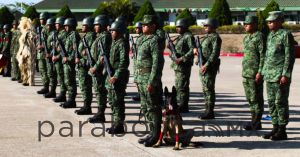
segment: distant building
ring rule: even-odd
[[[173,25],[175,21],[176,17],[180,11],[186,8],[190,8],[192,14],[196,17],[198,25],[201,25],[202,21],[207,18],[209,12],[213,6],[214,0],[150,0],[154,8],[158,13],[164,17],[165,22]],[[82,20],[84,17],[89,16],[94,12],[101,2],[110,1],[111,0],[45,0],[35,5],[35,6],[39,12],[47,11],[53,13],[57,13],[64,4],[68,4],[71,10],[75,15],[78,20]],[[263,10],[264,8],[271,0],[227,0],[228,3],[232,12],[232,19],[235,24],[243,24],[246,15],[256,14],[256,10],[259,9]],[[285,19],[287,23],[294,24],[299,23],[300,19],[300,0],[277,0],[281,10],[285,11]],[[144,0],[131,0],[139,6],[143,4]]]

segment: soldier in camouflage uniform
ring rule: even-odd
[[[53,99],[55,103],[56,102],[65,102],[66,100],[66,86],[64,80],[64,72],[62,60],[61,51],[58,45],[58,41],[56,40],[55,39],[54,44],[56,50],[54,54],[52,56],[52,62],[54,63],[55,69],[57,75],[58,81],[60,84],[60,93],[57,97]],[[63,26],[65,19],[62,17],[57,17],[55,23],[56,31],[58,31],[54,33],[54,36],[57,36],[64,44],[67,36],[67,32],[64,30]]]
[[[48,35],[48,31],[46,27],[46,22],[49,17],[49,16],[48,12],[44,12],[40,14],[40,19],[41,27],[40,25],[37,29],[37,44],[36,42],[37,48],[37,55],[38,65],[39,71],[41,75],[41,81],[42,79],[43,88],[40,90],[36,92],[39,94],[45,94],[49,92],[49,78],[47,72],[47,67],[45,49],[43,42],[45,42],[42,40],[47,40]],[[42,38],[43,34],[45,38],[45,39]]]
[[[80,37],[79,33],[76,30],[77,22],[75,18],[69,18],[65,20],[64,25],[66,31],[68,35],[67,36],[65,43],[65,49],[67,54],[63,57],[64,76],[64,80],[67,88],[68,96],[68,100],[60,105],[61,107],[66,108],[74,108],[76,107],[76,103],[75,99],[77,94],[76,73],[75,68],[75,58],[76,52],[78,56],[79,55],[78,48]]]
[[[11,55],[10,51],[12,36],[12,32],[10,31],[11,27],[9,24],[5,24],[3,27],[4,31],[4,34],[2,42],[3,45],[2,46],[1,52],[3,55],[3,56],[7,58],[7,62],[6,67],[5,67],[3,76],[6,77],[10,77],[11,75]]]
[[[49,92],[44,95],[45,98],[55,98],[56,96],[57,78],[57,74],[55,70],[55,66],[52,60],[53,53],[55,53],[55,42],[53,38],[56,32],[55,27],[55,18],[49,18],[46,23],[48,32],[47,43],[47,47],[48,53],[46,53],[47,75],[48,74],[50,85],[51,83],[51,88]]]
[[[265,61],[263,69],[263,75],[266,82],[267,93],[268,97],[269,109],[270,115],[272,116],[272,120],[273,128],[271,132],[262,137],[266,139],[277,140],[287,140],[286,126],[289,121],[289,107],[288,100],[290,88],[292,77],[292,72],[295,60],[294,43],[294,39],[290,31],[283,29],[282,25],[284,21],[283,13],[280,11],[269,12],[269,16],[266,20],[268,21],[268,26],[271,31],[268,36],[267,41],[267,45]]]
[[[143,19],[143,33],[144,35],[138,48],[138,53],[136,63],[136,71],[138,87],[140,91],[141,99],[141,104],[145,104],[146,110],[144,114],[150,126],[150,134],[146,138],[142,138],[137,142],[142,143],[147,147],[153,146],[157,141],[159,137],[161,126],[162,119],[162,115],[161,102],[159,93],[161,80],[161,76],[163,67],[164,60],[163,55],[160,51],[159,45],[159,41],[158,36],[155,35],[156,27],[156,17],[152,15],[145,15]]]
[[[78,74],[79,82],[79,86],[81,90],[84,104],[84,106],[80,108],[81,109],[74,111],[79,115],[85,115],[90,114],[92,113],[91,106],[93,94],[92,91],[92,76],[88,74],[90,68],[87,59],[87,53],[86,49],[90,49],[91,46],[96,37],[94,32],[93,31],[93,18],[89,17],[83,19],[82,28],[82,32],[84,33],[83,37],[82,41],[81,39],[78,49],[80,53],[80,55],[76,58],[75,62],[77,65]],[[83,38],[87,43],[86,43],[88,47],[84,47]]]
[[[100,60],[101,56],[100,51],[99,42],[101,42],[103,46],[104,53],[109,53],[110,51],[111,41],[112,43],[111,35],[107,30],[107,26],[109,22],[108,17],[105,15],[100,15],[95,18],[94,23],[95,32],[97,33],[97,37],[94,41],[91,47],[91,52],[93,60],[97,63],[93,67],[89,69],[89,73],[92,75],[93,79],[93,84],[94,90],[96,94],[96,99],[98,106],[98,112],[92,117],[87,120],[91,123],[100,123],[105,122],[105,115],[104,113],[106,108],[107,98],[107,91],[105,87],[105,83],[106,75],[103,74],[103,70],[104,66]]]
[[[218,26],[218,21],[214,19],[207,19],[204,24],[204,27],[207,34],[203,37],[201,44],[202,48],[202,51],[203,65],[201,65],[200,74],[205,102],[205,111],[204,115],[200,116],[201,119],[214,119],[215,94],[215,83],[217,72],[219,69],[220,63],[220,59],[219,59],[222,40],[221,39],[216,31],[216,30]]]
[[[191,68],[193,64],[193,50],[195,46],[194,45],[194,39],[192,34],[188,29],[189,25],[187,19],[183,18],[184,19],[178,19],[176,22],[176,30],[179,35],[177,38],[177,42],[175,44],[175,48],[177,51],[176,55],[177,59],[176,60],[172,62],[171,67],[174,69],[175,73],[175,85],[177,92],[177,102],[179,102],[179,110],[182,114],[183,113],[189,112],[188,101],[189,103],[189,86],[190,82]]]
[[[12,66],[12,72],[11,70],[12,77],[12,81],[19,81],[21,78],[20,70],[19,67],[18,62],[16,58],[17,53],[19,49],[19,38],[21,35],[21,33],[19,29],[18,28],[18,21],[14,20],[12,26],[13,24],[12,35],[12,42],[10,52],[11,52]]]
[[[126,93],[126,88],[129,78],[129,72],[128,68],[129,64],[129,55],[126,49],[126,44],[123,35],[124,31],[125,33],[126,28],[124,24],[118,21],[119,22],[114,22],[111,26],[110,30],[112,34],[112,39],[113,39],[109,55],[109,63],[105,66],[110,66],[113,73],[111,77],[107,73],[106,83],[106,87],[108,91],[108,101],[111,106],[113,119],[113,123],[111,127],[107,130],[109,134],[117,134],[124,133],[125,108],[125,104],[124,100]]]
[[[245,90],[245,94],[249,104],[251,113],[251,123],[243,128],[246,130],[261,130],[261,120],[264,109],[263,86],[262,68],[263,68],[265,52],[265,43],[263,34],[257,30],[258,18],[255,16],[246,16],[245,25],[245,29],[247,33],[243,41],[244,45],[244,56],[242,65],[243,67],[242,73],[244,90]]]

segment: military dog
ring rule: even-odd
[[[179,112],[177,102],[176,95],[176,89],[173,85],[172,89],[172,93],[169,93],[168,89],[169,88],[165,87],[164,92],[165,99],[164,100],[164,105],[163,118],[161,131],[159,139],[155,145],[152,146],[155,148],[159,147],[162,143],[163,139],[165,143],[167,145],[175,145],[173,149],[174,150],[180,150],[180,145],[185,146],[189,146],[191,140],[194,134],[193,129],[188,130],[184,130],[182,126],[182,118]]]

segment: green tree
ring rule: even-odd
[[[13,22],[14,18],[13,14],[10,12],[8,8],[4,6],[4,8],[3,6],[0,10],[0,24],[11,24]]]
[[[110,16],[112,16],[112,11],[111,13],[112,7],[110,2],[103,2],[101,3],[100,3],[99,7],[96,9],[92,16],[95,17],[99,15],[104,14]]]
[[[134,23],[135,23],[142,20],[143,16],[146,15],[156,15],[156,13],[150,1],[148,0],[146,0],[142,6],[139,10],[134,19]]]
[[[112,2],[112,6],[113,16],[115,17],[122,16],[126,17],[129,21],[132,21],[137,10],[135,4],[136,3],[134,3],[130,0],[115,0]]]
[[[71,11],[68,5],[66,3],[56,15],[56,17],[60,17],[71,18],[75,18],[75,17]]]
[[[176,22],[178,19],[185,18],[189,21],[189,25],[191,25],[195,24],[195,20],[196,21],[195,17],[193,17],[193,16],[187,8],[185,9],[176,17]]]
[[[220,26],[225,25],[232,25],[232,20],[231,13],[229,5],[226,0],[215,0],[215,1],[211,10],[209,13],[209,17],[212,18],[217,19],[219,22]]]
[[[270,2],[263,11],[257,10],[257,13],[256,13],[258,17],[259,22],[258,24],[258,28],[263,34],[267,35],[269,33],[269,29],[267,25],[266,19],[269,15],[269,12],[274,11],[279,11],[280,9],[279,4],[274,0],[270,1]]]
[[[29,6],[23,16],[26,17],[30,18],[31,20],[38,19],[39,18],[39,14],[34,6]]]

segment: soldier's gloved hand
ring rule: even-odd
[[[183,62],[183,59],[181,58],[177,58],[176,61],[177,66],[178,65]]]
[[[96,68],[92,67],[94,68],[90,68],[89,72],[90,70],[90,73],[95,74],[96,70]]]
[[[109,81],[110,84],[116,84],[114,83],[118,80],[117,79],[116,77],[112,77]]]
[[[80,63],[80,59],[78,58],[75,59],[75,64],[79,64]]]
[[[154,89],[152,85],[150,85],[152,84],[148,85],[147,89],[150,94],[151,92],[151,95],[154,91]]]
[[[286,76],[282,76],[280,80],[280,85],[287,85],[289,81],[289,80]]]
[[[262,82],[263,78],[261,74],[259,72],[258,74],[257,72],[256,77],[255,79],[257,84],[263,83]]]
[[[207,72],[207,65],[206,67],[205,65],[201,67],[201,71],[203,75],[204,74]]]

